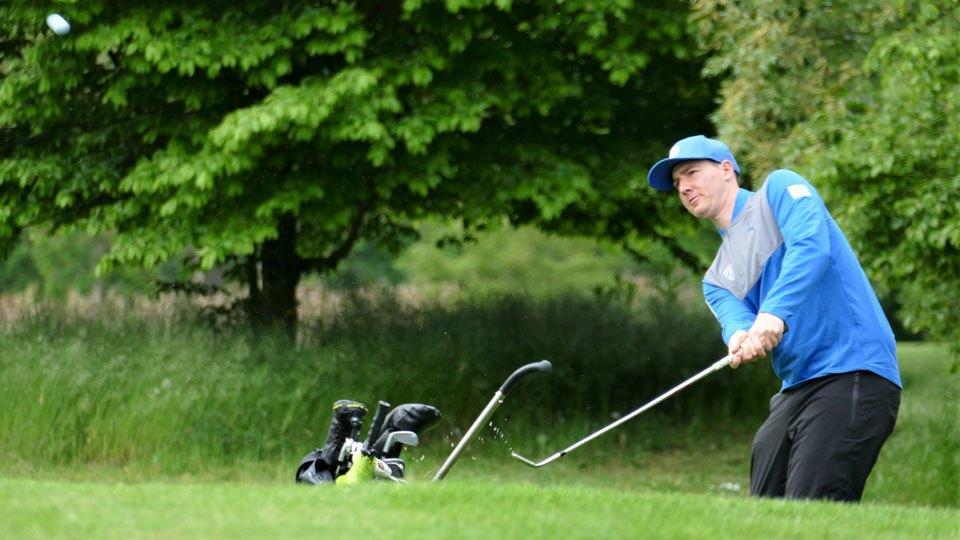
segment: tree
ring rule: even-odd
[[[247,286],[252,319],[292,327],[296,320],[295,288],[305,272],[329,272],[362,239],[395,246],[414,233],[411,224],[425,217],[459,220],[469,232],[506,216],[514,223],[659,245],[683,256],[688,252],[668,234],[671,221],[660,212],[664,202],[641,188],[650,153],[658,153],[686,129],[705,129],[712,104],[709,85],[700,79],[701,60],[695,56],[684,2],[633,2],[466,0],[439,2],[169,2],[143,5],[101,0],[65,5],[63,14],[73,25],[72,33],[59,37],[42,27],[47,8],[21,0],[0,8],[0,245],[9,245],[29,225],[116,232],[115,241],[100,265],[152,265],[186,254],[187,265],[206,269],[226,262]]]
[[[960,305],[955,301],[960,283],[960,162],[960,64],[960,3],[923,0],[815,3],[801,0],[755,1],[698,0],[694,10],[708,45],[716,52],[707,70],[726,78],[721,87],[722,103],[715,117],[720,134],[729,141],[758,180],[758,173],[782,166],[794,167],[818,185],[881,292],[895,293],[907,327],[950,342],[960,351]]]

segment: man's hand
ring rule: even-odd
[[[749,334],[756,337],[763,347],[765,351],[770,351],[779,344],[782,339],[785,327],[784,322],[778,317],[769,313],[760,312],[749,331]]]
[[[783,321],[774,315],[767,313],[760,313],[749,331],[740,330],[734,333],[729,342],[728,352],[734,356],[730,366],[735,369],[742,363],[749,363],[766,356],[766,353],[778,345],[781,341],[785,326]]]
[[[765,356],[765,350],[757,337],[746,331],[740,330],[732,335],[728,345],[728,353],[735,356],[729,365],[735,369],[742,363],[749,363],[754,361],[758,358]]]

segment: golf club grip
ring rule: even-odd
[[[389,403],[382,400],[378,402],[378,407],[370,427],[363,449],[368,452],[372,450],[374,444],[379,436],[383,426],[384,421],[390,407]]]
[[[550,361],[546,360],[527,364],[514,371],[505,381],[498,391],[505,396],[515,384],[521,379],[531,373],[536,372],[541,372],[546,373],[552,371],[552,365]]]

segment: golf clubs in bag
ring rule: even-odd
[[[431,427],[440,419],[441,412],[434,406],[415,403],[402,404],[390,410],[390,404],[381,400],[373,418],[365,441],[360,443],[359,436],[367,408],[360,402],[349,400],[339,400],[333,403],[333,415],[323,447],[315,449],[302,459],[295,476],[296,483],[314,484],[341,483],[354,483],[376,478],[403,481],[405,464],[400,456],[403,446],[416,446],[419,442],[419,434]]]

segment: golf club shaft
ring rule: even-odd
[[[438,471],[432,481],[438,481],[443,479],[449,470],[456,461],[463,450],[478,430],[485,424],[502,402],[505,395],[498,390],[474,422]]]
[[[513,456],[526,464],[536,467],[545,465],[559,458],[634,418],[711,373],[729,365],[733,358],[731,354],[714,363],[700,372],[662,394],[656,398],[620,419],[580,440],[567,448],[552,455],[538,463],[532,462],[514,452]]]

